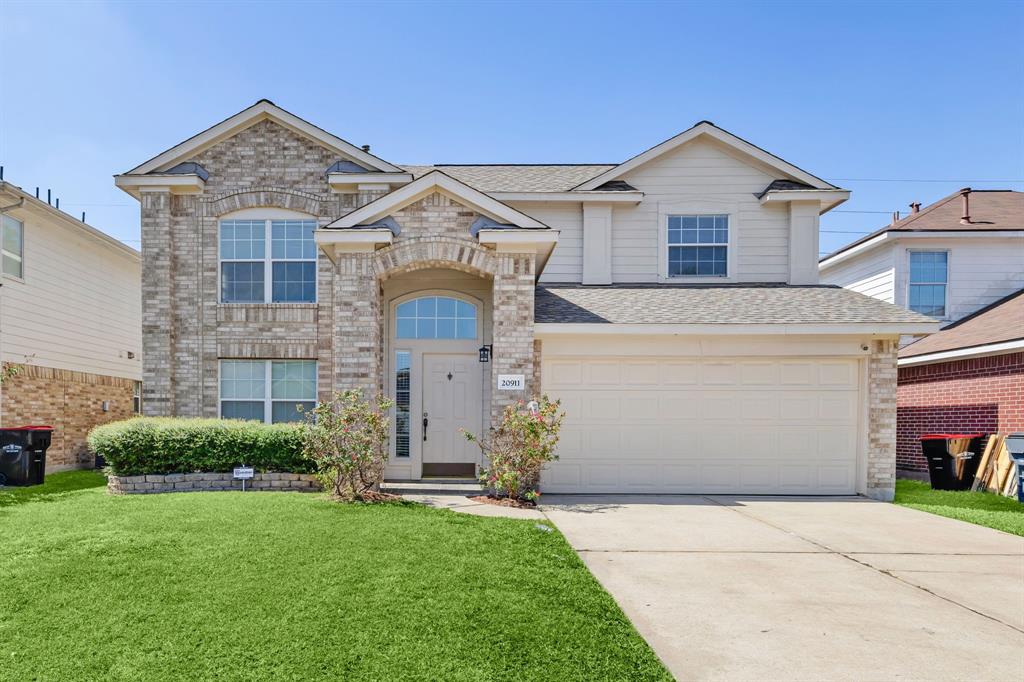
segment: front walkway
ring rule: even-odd
[[[1018,680],[1024,661],[1024,538],[913,510],[858,498],[742,498],[722,496],[549,496],[544,497],[543,509],[679,680]]]

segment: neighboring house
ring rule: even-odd
[[[979,430],[987,433],[1018,428],[1012,415],[1020,412],[1022,401],[1019,390],[1014,399],[1013,386],[1020,387],[1020,353],[989,352],[987,337],[1001,342],[1014,336],[1001,329],[984,330],[990,319],[1001,318],[1011,323],[1011,309],[1000,306],[978,318],[968,318],[1024,288],[1024,193],[1004,190],[973,190],[966,188],[922,209],[915,202],[909,215],[825,257],[820,264],[822,282],[836,284],[927,315],[947,324],[946,331],[904,347],[900,352],[898,468],[919,471],[927,469],[918,438],[922,433]],[[972,340],[957,347],[966,330],[972,331]],[[979,352],[966,346],[987,347]],[[941,349],[936,356],[931,349]]]
[[[0,426],[9,427],[32,424],[52,425],[55,430],[47,458],[48,471],[91,465],[93,460],[86,447],[85,436],[94,425],[131,416],[138,411],[141,398],[141,261],[139,252],[9,183],[0,181],[0,222],[2,226],[2,271],[0,291],[0,361],[15,368],[15,375],[0,386]]]
[[[896,342],[901,335],[931,333],[938,325],[928,318],[841,288],[818,285],[818,215],[845,201],[849,193],[705,121],[619,165],[394,165],[263,100],[116,178],[116,184],[141,202],[143,253],[144,408],[147,414],[224,416],[275,421],[299,419],[297,408],[349,387],[384,393],[396,401],[390,478],[474,474],[481,456],[457,431],[486,432],[506,406],[543,392],[561,399],[567,413],[556,463],[544,474],[546,491],[855,494],[891,499],[894,487]]]
[[[1005,190],[973,190],[966,188],[922,209],[919,204],[911,204],[912,212],[905,217],[832,253],[820,261],[821,282],[841,286],[930,316],[944,322],[956,321],[1024,287],[1024,193]]]
[[[922,434],[939,432],[984,433],[988,434],[1024,431],[1024,290],[1020,290],[948,326],[939,332],[901,349],[899,354],[898,419],[898,446],[897,461],[900,468],[923,471],[927,467],[918,441]]]

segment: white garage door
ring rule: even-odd
[[[543,360],[543,391],[562,400],[566,415],[559,450],[560,460],[551,465],[544,478],[546,492],[740,493],[755,494],[853,494],[856,487],[860,383],[858,361],[847,359],[760,358],[752,359],[622,358],[606,357],[555,357]]]

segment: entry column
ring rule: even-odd
[[[374,267],[372,253],[337,253],[336,269],[334,281],[334,391],[362,388],[365,398],[371,399],[383,390],[382,333],[382,316],[381,291]]]
[[[532,253],[498,253],[493,285],[492,372],[491,411],[492,427],[497,425],[506,406],[518,400],[530,400],[541,387],[534,385],[534,303],[536,256]],[[503,390],[497,378],[502,375],[523,376],[523,388],[516,390]]]

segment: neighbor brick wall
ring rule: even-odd
[[[928,468],[921,452],[919,437],[925,433],[958,432],[1001,433],[1024,430],[1024,352],[899,368],[898,394],[897,467],[903,469],[924,471]]]
[[[54,427],[53,439],[47,454],[47,471],[92,466],[94,458],[87,448],[86,437],[90,429],[99,424],[131,417],[133,413],[133,381],[129,379],[77,372],[67,370],[27,365],[13,379],[4,382],[0,412],[0,424],[6,428],[30,424],[46,424]],[[109,401],[109,410],[104,412],[101,405],[105,401]]]

